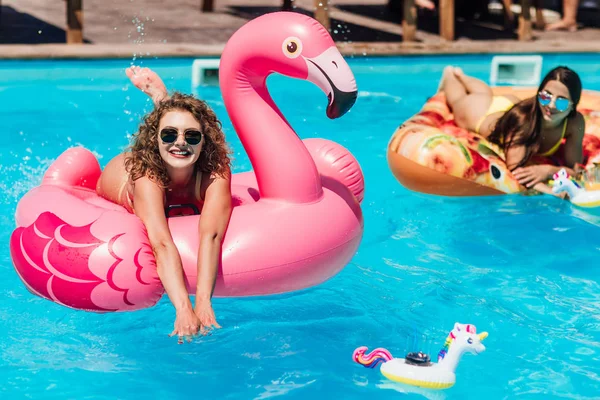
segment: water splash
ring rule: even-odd
[[[145,30],[148,23],[156,21],[154,19],[148,16],[143,16],[144,11],[140,11],[139,14],[134,15],[130,22],[133,24],[133,29],[130,29],[128,33],[128,38],[132,43],[136,45],[140,45],[144,43],[146,34]],[[152,55],[148,52],[144,52],[133,52],[132,58],[131,65],[134,65],[138,59]]]

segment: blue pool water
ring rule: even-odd
[[[398,398],[405,389],[386,380],[377,372],[354,364],[350,358],[356,346],[387,347],[396,357],[419,348],[436,355],[454,322],[469,323],[489,332],[484,354],[464,356],[457,370],[457,384],[448,391],[411,393],[406,398],[540,398],[598,398],[600,390],[600,221],[556,198],[508,196],[481,198],[446,198],[414,193],[403,188],[388,171],[385,155],[386,143],[398,124],[416,112],[433,91],[445,64],[460,64],[466,72],[487,80],[491,56],[349,59],[361,93],[355,106],[345,117],[331,122],[325,115],[326,96],[309,83],[276,76],[268,80],[273,97],[301,138],[325,137],[345,145],[360,161],[366,180],[366,195],[363,203],[365,230],[363,241],[351,264],[324,285],[296,293],[269,297],[214,300],[216,314],[223,329],[192,344],[179,346],[166,335],[172,331],[174,312],[166,297],[154,308],[133,313],[95,314],[70,310],[29,294],[13,270],[7,244],[14,225],[14,210],[21,195],[39,183],[46,168],[67,147],[80,144],[96,152],[103,166],[124,148],[141,115],[151,107],[145,96],[130,85],[123,72],[131,60],[0,62],[0,109],[3,139],[0,144],[0,241],[5,244],[0,249],[0,398],[69,399],[197,398],[260,399],[282,396],[289,398]],[[544,55],[543,72],[565,63],[581,73],[585,88],[600,90],[600,55]],[[215,109],[235,152],[235,170],[249,170],[251,165],[229,121],[217,87],[201,87],[194,91]],[[191,92],[191,60],[141,60],[159,72],[169,88]]]

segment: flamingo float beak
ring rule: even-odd
[[[308,70],[308,74],[307,79],[319,87],[327,96],[329,100],[326,113],[330,119],[338,118],[344,115],[354,104],[357,98],[357,88],[354,76],[350,68],[337,48],[333,46],[316,57],[310,58],[305,58]]]

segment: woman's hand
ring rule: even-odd
[[[554,193],[550,187],[544,183],[539,183],[535,185],[531,188],[540,193],[548,194],[557,197],[564,199],[566,199],[568,193],[564,192],[558,193]]]
[[[189,342],[191,342],[193,337],[197,335],[201,325],[201,321],[191,307],[184,307],[186,308],[176,310],[176,317],[173,332],[169,336],[171,337],[177,335],[179,344],[182,344],[185,338]]]
[[[216,322],[216,318],[210,301],[202,301],[200,302],[196,302],[196,306],[194,311],[196,315],[200,322],[200,334],[207,334],[214,328],[218,329],[222,327]]]
[[[530,188],[539,183],[544,183],[551,178],[554,168],[549,165],[533,165],[531,166],[521,167],[516,169],[512,172],[513,174],[520,184],[528,188]]]

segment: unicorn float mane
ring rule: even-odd
[[[452,331],[450,331],[446,339],[442,348],[438,354],[438,363],[443,360],[451,346],[454,342],[456,338],[458,332],[464,331],[468,333],[476,334],[476,326],[469,324],[460,324],[456,323]]]
[[[365,354],[368,348],[366,346],[362,346],[353,351],[353,360],[357,363],[367,368],[375,368],[379,363],[383,363],[391,360],[393,357],[387,349],[383,348],[377,348],[369,353]]]

